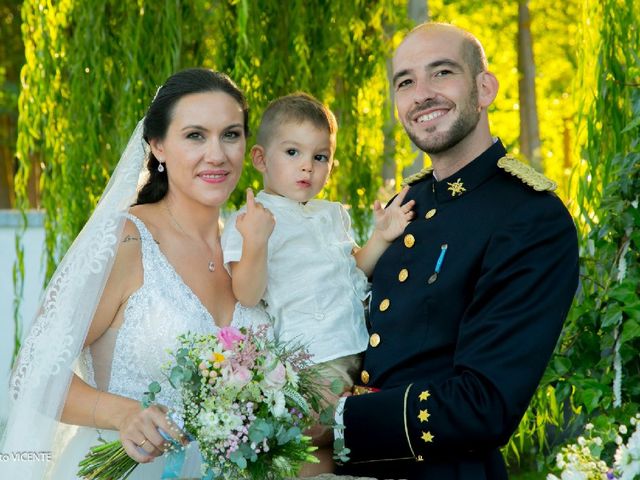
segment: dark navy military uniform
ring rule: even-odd
[[[554,348],[577,287],[578,271],[578,252],[575,226],[563,203],[549,191],[552,182],[518,161],[504,157],[506,152],[499,140],[480,156],[446,180],[436,181],[430,172],[412,184],[405,201],[415,199],[415,218],[381,257],[373,273],[369,324],[370,344],[365,354],[361,383],[381,391],[347,398],[344,411],[345,444],[351,451],[349,460],[339,472],[381,478],[498,480],[508,478],[500,450],[516,428],[540,380]]]

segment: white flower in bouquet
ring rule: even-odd
[[[288,363],[287,363],[285,367],[286,369],[286,379],[289,383],[297,388],[299,379],[299,376],[295,369]]]
[[[286,370],[285,366],[281,362],[276,359],[275,360],[269,369],[265,374],[264,378],[263,383],[268,389],[272,389],[277,390],[282,388],[286,384],[287,380]]]
[[[286,406],[285,397],[284,393],[280,390],[270,390],[266,394],[266,402],[269,406],[269,410],[272,415],[277,418],[281,418],[287,413]]]

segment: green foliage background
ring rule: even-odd
[[[580,209],[578,218],[583,229],[582,250],[582,280],[578,298],[567,322],[563,338],[548,374],[550,385],[555,385],[556,395],[561,401],[572,401],[574,412],[568,424],[579,433],[586,421],[594,423],[597,430],[605,431],[612,422],[624,423],[640,409],[640,310],[640,156],[640,4],[631,0],[618,1],[606,0],[601,2],[590,2],[584,16],[593,29],[583,29],[580,39],[586,47],[581,59],[580,81],[585,93],[580,125],[584,143],[581,162],[576,170],[575,196]],[[604,459],[611,465],[611,456]]]
[[[45,213],[47,273],[48,277],[92,211],[127,139],[162,81],[179,68],[202,65],[229,73],[246,92],[251,106],[251,128],[255,131],[261,110],[275,97],[301,89],[313,94],[331,106],[339,120],[337,166],[323,195],[350,205],[357,235],[363,240],[369,227],[369,209],[375,198],[393,193],[383,189],[382,165],[394,165],[393,179],[385,186],[393,190],[399,186],[403,168],[414,161],[410,145],[400,126],[392,121],[386,61],[412,23],[408,18],[406,0],[321,0],[313,1],[231,0],[227,1],[63,0],[52,2],[25,0],[21,7],[24,54],[19,101],[15,89],[0,91],[0,109],[19,108],[17,144],[16,206],[24,213],[30,206],[28,187],[39,164],[40,201]],[[580,430],[587,419],[621,417],[640,404],[640,314],[639,201],[640,65],[638,61],[640,4],[631,0],[569,0],[564,2],[530,0],[544,172],[560,184],[559,193],[574,213],[581,231],[582,281],[578,298],[566,324],[565,334],[531,406],[505,453],[512,466],[534,469],[547,465],[555,448]],[[428,2],[431,19],[454,23],[475,33],[484,43],[492,70],[500,78],[501,90],[491,112],[492,129],[515,155],[518,151],[517,1],[433,0]],[[260,188],[260,178],[247,161],[239,187],[231,199],[231,206],[242,204],[244,187]],[[19,235],[16,241],[19,256],[14,275],[16,299],[22,298],[23,254]],[[620,397],[614,397],[613,386],[617,371],[622,376]],[[0,68],[0,83],[7,84],[4,66]],[[16,319],[16,347],[21,327]]]

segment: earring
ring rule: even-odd
[[[165,167],[164,167],[163,163],[159,162],[157,169],[158,172],[161,173],[165,171]]]

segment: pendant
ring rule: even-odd
[[[208,265],[208,269],[210,272],[214,272],[215,270],[215,265],[213,261],[209,261]]]

